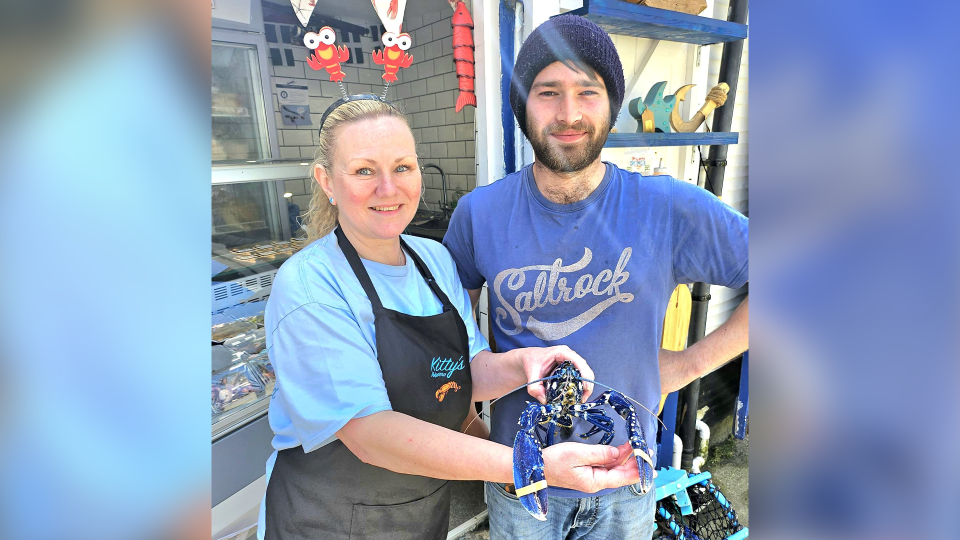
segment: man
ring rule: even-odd
[[[567,345],[588,360],[599,383],[608,384],[655,412],[662,392],[674,391],[739,354],[747,345],[747,301],[742,304],[725,325],[682,353],[658,351],[668,297],[677,284],[701,281],[737,288],[747,282],[747,219],[701,188],[665,176],[641,177],[600,161],[600,151],[623,103],[623,70],[613,42],[598,26],[580,17],[564,15],[545,22],[532,33],[519,52],[511,83],[510,102],[519,125],[534,149],[536,163],[461,198],[443,242],[456,259],[461,279],[476,303],[484,281],[489,285],[494,338],[500,351],[526,346]],[[534,519],[518,502],[511,485],[486,484],[492,539],[651,538],[654,527],[655,496],[653,490],[643,494],[634,486],[588,494],[549,487],[546,522]],[[529,395],[521,389],[497,401],[493,414],[491,439],[511,446]],[[637,408],[645,441],[655,452],[656,420],[652,414]],[[615,421],[615,446],[628,440],[624,422],[614,411],[604,408]],[[576,418],[574,433],[585,433],[592,426]],[[594,397],[606,390],[597,385]],[[597,443],[601,433],[588,439]]]

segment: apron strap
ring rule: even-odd
[[[383,306],[366,270],[363,266],[358,254],[338,225],[335,232],[340,247],[372,305],[374,313],[384,310]],[[438,285],[428,267],[417,254],[401,237],[400,241],[401,245],[411,256],[419,272],[441,303],[443,313],[454,308],[447,296]]]
[[[427,266],[416,253],[401,237],[400,240],[401,245],[411,256],[416,266],[431,289],[441,302],[443,307],[444,312],[451,310],[453,307],[447,296],[436,282],[432,274]]]
[[[338,226],[335,230],[339,245],[354,273],[371,303],[375,314],[384,310],[384,308],[368,274],[363,266],[355,249]]]

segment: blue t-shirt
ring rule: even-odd
[[[486,282],[490,291],[490,313],[495,341],[500,352],[522,347],[566,345],[585,358],[599,381],[636,400],[655,413],[660,400],[659,351],[664,316],[670,294],[678,284],[700,281],[739,289],[748,278],[748,219],[702,188],[665,176],[644,177],[607,164],[603,181],[586,199],[566,206],[548,201],[538,190],[530,166],[488,186],[478,188],[461,198],[443,242],[456,261],[464,287],[477,290]],[[522,389],[497,401],[493,414],[491,440],[512,446],[521,412],[532,398]],[[637,408],[647,444],[655,450],[656,418]],[[605,411],[615,422],[614,445],[628,440],[623,419],[611,409]],[[580,492],[550,487],[551,496],[583,496]],[[576,435],[587,431],[590,425],[575,418]],[[607,389],[597,385],[591,400]],[[600,433],[588,439],[598,443]]]
[[[312,243],[286,261],[276,274],[265,312],[267,350],[278,377],[268,412],[275,451],[267,461],[268,483],[276,457],[276,451],[301,446],[307,453],[337,439],[335,433],[350,420],[391,409],[377,356],[374,316],[370,302],[340,249],[333,232]],[[412,257],[407,256],[406,265],[399,267],[361,260],[385,308],[416,316],[429,316],[441,313],[442,305],[415,267]],[[465,322],[469,343],[470,358],[489,347],[473,318],[468,294],[462,286],[454,263],[446,249],[436,241],[403,235],[404,239],[424,262]],[[264,510],[261,506],[259,534],[264,530]]]

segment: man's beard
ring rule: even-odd
[[[606,139],[606,135],[609,130],[609,121],[603,122],[599,129],[588,123],[581,121],[572,125],[558,124],[548,125],[538,132],[532,125],[528,131],[532,135],[529,139],[537,161],[550,170],[560,173],[569,173],[581,171],[596,161],[600,154]],[[575,145],[564,148],[559,143],[551,146],[549,137],[553,133],[563,132],[568,129],[586,132],[586,141],[579,141]]]

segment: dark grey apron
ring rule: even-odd
[[[265,540],[367,539],[416,540],[447,538],[450,497],[448,481],[397,473],[361,462],[341,441],[337,440],[309,453],[298,447],[279,451],[266,493]],[[469,363],[469,344],[464,322],[421,259],[401,238],[402,246],[443,306],[441,314],[424,317],[412,316],[384,308],[356,251],[338,227],[336,234],[341,249],[372,304],[375,321],[377,356],[393,411],[458,431],[471,405],[472,386]],[[462,369],[454,369],[462,359]]]

